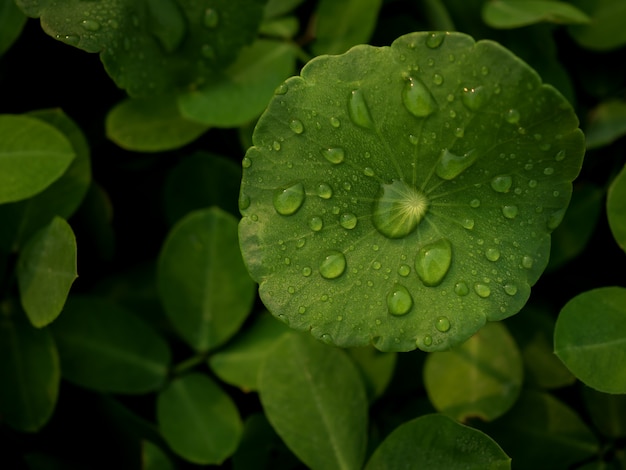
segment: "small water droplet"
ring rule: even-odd
[[[313,216],[309,221],[309,227],[314,231],[320,231],[323,227],[323,222],[321,218],[316,216]]]
[[[528,185],[531,188],[536,188],[538,183],[537,180],[531,179],[533,180],[529,180]]]
[[[302,270],[302,272],[303,276],[308,277],[312,274],[312,269],[309,267],[304,267]]]
[[[566,155],[566,151],[564,150],[560,150],[554,157],[557,162],[563,161],[564,160]]]
[[[506,112],[505,117],[505,119],[508,123],[513,124],[518,124],[521,116],[518,110],[514,109],[510,109]]]
[[[294,294],[295,292],[295,288],[293,286],[289,286],[288,289],[288,291],[290,294]]]
[[[292,215],[301,207],[304,201],[305,197],[304,187],[302,183],[296,183],[275,193],[274,200],[273,199],[274,206],[277,212],[282,215]]]
[[[441,332],[445,332],[449,331],[451,326],[450,322],[448,318],[444,316],[441,316],[436,320],[435,325],[436,329]]]
[[[463,227],[469,230],[471,230],[474,228],[474,224],[475,224],[474,220],[469,218],[465,218],[462,223]]]
[[[351,183],[347,181],[345,181],[342,183],[342,187],[347,191],[351,190]]]
[[[320,198],[325,199],[329,199],[332,197],[333,193],[332,187],[329,184],[325,183],[320,183],[317,188],[317,194]]]
[[[440,156],[436,169],[436,174],[441,178],[447,180],[451,180],[455,178],[472,165],[477,160],[477,155],[475,151],[471,150],[463,155],[456,155],[452,153],[447,149],[443,149]]]
[[[426,46],[432,49],[438,48],[442,43],[445,37],[446,33],[444,32],[433,32],[428,35],[426,39]]]
[[[436,72],[433,76],[433,83],[436,85],[442,85],[444,80],[442,75],[437,73]]]
[[[478,208],[480,205],[481,204],[479,199],[472,199],[470,202],[470,206],[473,208]]]
[[[81,26],[86,30],[91,32],[95,32],[99,30],[101,26],[99,22],[90,19],[86,19],[81,22]]]
[[[373,121],[368,107],[363,93],[359,88],[351,92],[348,102],[348,108],[350,119],[357,125],[363,128],[369,129],[373,128]]]
[[[279,151],[281,149],[281,145],[280,142],[276,141],[274,141],[272,145],[272,146],[275,151]]]
[[[375,270],[380,270],[382,266],[382,264],[378,261],[374,261],[372,264],[372,268]]]
[[[402,92],[402,97],[404,105],[411,114],[419,118],[423,118],[429,116],[439,108],[436,101],[429,89],[416,77],[408,77]]]
[[[251,165],[251,159],[247,157],[244,157],[242,160],[242,167],[245,168],[249,168]]]
[[[410,274],[411,268],[406,264],[401,264],[398,269],[398,274],[401,276],[406,277]]]
[[[300,306],[298,309],[298,313],[300,314],[304,314],[306,311],[306,307],[304,306]]]
[[[513,205],[506,205],[502,207],[502,212],[505,217],[509,219],[513,219],[517,216],[519,211],[517,206]]]
[[[297,240],[296,245],[297,248],[301,248],[305,245],[306,241],[306,239],[302,238]]]
[[[474,88],[463,88],[462,101],[465,106],[472,111],[478,111],[486,104],[487,100],[487,91],[483,86],[479,86]]]
[[[330,123],[332,127],[337,128],[339,128],[341,124],[339,119],[335,117],[331,117],[330,119]]]
[[[452,247],[449,241],[445,237],[424,246],[419,249],[415,259],[415,266],[416,272],[422,281],[426,286],[433,287],[438,285],[442,282],[450,267],[452,259]]]
[[[428,200],[424,194],[400,180],[395,180],[388,184],[383,184],[374,209],[373,220],[374,225],[380,233],[389,238],[401,238],[407,236],[415,230],[426,213],[428,206]]]
[[[499,259],[501,255],[500,251],[496,248],[488,248],[485,253],[486,258],[490,261],[494,262],[498,260],[500,260]]]
[[[343,148],[337,147],[333,148],[323,149],[322,153],[326,159],[330,162],[334,164],[338,164],[344,161],[345,153]]]
[[[275,95],[283,95],[287,93],[288,91],[288,86],[284,83],[283,83],[277,87],[274,92]]]
[[[464,135],[464,128],[460,127],[459,127],[454,130],[454,135],[458,138],[462,138]]]
[[[454,287],[454,289],[455,293],[459,296],[465,296],[469,294],[469,288],[467,284],[463,281],[459,281],[461,282],[456,283]]]
[[[344,254],[338,251],[333,251],[324,258],[320,264],[319,269],[320,273],[324,278],[329,279],[333,279],[337,278],[343,274],[346,268],[346,260]]]
[[[293,119],[289,124],[290,128],[294,133],[298,134],[302,134],[304,130],[304,126],[302,122],[301,121],[297,119]]]
[[[513,181],[511,175],[498,175],[491,180],[490,184],[493,190],[500,193],[507,193],[510,189],[512,185]]]
[[[356,227],[358,218],[357,220],[357,216],[351,213],[345,213],[340,216],[340,224],[343,228],[348,229],[353,229]]]
[[[414,145],[417,145],[419,141],[419,139],[416,135],[410,134],[409,137],[409,142]]]
[[[485,284],[481,283],[477,283],[475,284],[474,285],[474,290],[479,297],[485,298],[489,297],[491,293],[491,290],[489,286]]]
[[[212,28],[210,29],[217,27],[219,23],[219,15],[217,11],[215,9],[211,8],[207,8],[205,11],[203,20],[204,24],[207,28]]]
[[[413,300],[408,290],[400,284],[395,284],[393,289],[387,294],[387,304],[390,315],[404,315],[410,311],[413,305]]]
[[[375,175],[375,174],[374,170],[370,167],[365,167],[363,171],[364,175],[371,177]]]
[[[554,168],[550,167],[546,167],[543,172],[543,174],[548,176],[553,174],[554,172]]]
[[[525,255],[522,259],[522,266],[526,269],[531,269],[533,266],[534,265],[534,261],[532,257]]]
[[[504,290],[507,295],[514,296],[518,292],[518,288],[515,284],[509,283],[508,283],[504,285]]]

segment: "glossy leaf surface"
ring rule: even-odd
[[[317,470],[351,469],[361,467],[365,454],[367,415],[367,402],[365,390],[358,371],[342,351],[323,344],[309,337],[292,332],[283,338],[269,354],[261,369],[259,379],[259,392],[265,414],[275,430],[285,443],[310,469]]]
[[[626,165],[620,172],[610,185],[607,196],[606,209],[610,228],[616,241],[622,250],[626,251]]]
[[[437,468],[449,470],[469,469],[474,470],[484,469],[503,470],[512,468],[510,459],[490,437],[477,430],[458,423],[447,416],[432,414],[414,419],[403,424],[393,431],[376,450],[366,465],[365,470],[404,469],[416,470],[426,468]]]
[[[34,235],[25,246],[18,259],[17,274],[21,303],[33,326],[40,328],[50,323],[61,313],[71,287],[77,276],[77,253],[76,240],[71,227],[65,220],[56,216],[48,225]]]
[[[604,287],[587,291],[571,299],[562,309],[557,320],[554,336],[555,353],[575,376],[587,385],[599,391],[610,393],[626,393],[626,370],[623,366],[626,362],[626,287]]]
[[[252,146],[244,157],[240,207],[243,216],[239,231],[244,259],[268,309],[295,329],[310,330],[314,336],[328,338],[340,347],[372,344],[383,351],[442,350],[466,340],[488,320],[501,320],[519,311],[547,263],[551,231],[559,225],[571,196],[571,182],[580,170],[584,147],[576,116],[564,98],[549,85],[542,85],[535,72],[504,48],[490,41],[475,42],[468,36],[456,33],[413,33],[400,38],[390,47],[357,46],[342,56],[321,56],[306,64],[300,76],[289,79],[279,89],[255,129]]]
[[[214,207],[193,212],[178,222],[168,235],[160,254],[157,275],[159,294],[166,312],[178,334],[196,351],[206,351],[224,342],[236,332],[250,312],[254,298],[254,284],[246,272],[237,243],[237,222],[234,216]]]

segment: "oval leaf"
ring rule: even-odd
[[[104,299],[85,297],[71,297],[68,301],[62,315],[51,325],[59,350],[64,378],[80,386],[106,392],[135,394],[156,390],[162,385],[167,375],[170,359],[170,352],[167,344],[150,326],[130,312]]]
[[[578,379],[594,389],[608,393],[626,393],[626,370],[623,366],[626,362],[626,289],[621,287],[604,287],[582,293],[570,300],[562,309],[557,320],[554,336],[555,353]]]
[[[161,433],[174,452],[189,461],[198,464],[220,464],[235,452],[243,431],[243,425],[237,409],[230,397],[223,391],[207,376],[195,373],[173,380],[159,395],[157,401],[157,420]]]
[[[611,231],[618,245],[626,252],[626,164],[617,176],[612,182],[608,190],[606,206],[608,220]]]
[[[511,408],[519,396],[523,378],[523,368],[521,356],[515,343],[503,324],[499,323],[489,323],[463,344],[446,352],[434,352],[427,357],[424,367],[424,382],[430,401],[437,410],[459,421],[465,421],[470,418],[477,417],[485,421],[490,421],[502,415]]]
[[[63,174],[76,156],[72,145],[64,135],[52,126],[38,119],[21,115],[0,115],[0,134],[4,136],[0,143],[0,204],[28,198],[42,191]]]
[[[76,243],[74,234],[68,223],[59,217],[55,217],[50,224],[33,236],[25,246],[18,259],[17,270],[17,278],[21,302],[24,309],[33,326],[40,328],[54,321],[61,312],[72,285],[77,276]]]
[[[233,216],[215,207],[193,212],[179,222],[168,235],[160,253],[157,275],[159,293],[167,314],[176,330],[185,341],[197,351],[206,351],[224,342],[236,332],[250,312],[255,296],[255,286],[245,270],[237,242],[237,221]]]
[[[511,468],[511,460],[491,438],[480,431],[460,424],[446,416],[431,414],[406,422],[394,430],[375,451],[364,470],[415,469],[432,468],[449,470],[482,469],[503,470]]]
[[[516,28],[542,22],[548,22],[560,24],[575,24],[588,23],[591,19],[582,11],[568,3],[554,0],[492,0],[485,2],[482,13],[483,20],[490,26],[496,28]]]
[[[310,330],[314,336],[329,338],[339,346],[357,346],[372,343],[380,350],[442,350],[468,339],[488,320],[500,320],[516,313],[526,303],[532,286],[547,265],[551,231],[559,225],[571,196],[571,182],[580,170],[584,150],[583,137],[573,110],[555,88],[542,84],[534,71],[499,45],[457,33],[413,33],[400,38],[387,48],[358,46],[341,56],[319,56],[304,67],[301,77],[293,77],[283,84],[256,126],[252,146],[245,156],[240,202],[240,240],[244,258],[267,309],[299,330]]]
[[[259,393],[265,414],[276,431],[286,444],[308,467],[314,470],[353,469],[361,467],[365,454],[367,415],[367,401],[364,386],[356,368],[343,352],[302,335],[291,333],[283,338],[269,354],[261,369],[259,377]]]

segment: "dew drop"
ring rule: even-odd
[[[423,339],[423,344],[428,347],[432,345],[432,337],[429,335],[425,335]]]
[[[419,118],[427,117],[437,110],[438,106],[436,101],[429,89],[416,77],[408,77],[402,92],[402,100],[407,110],[413,115]]]
[[[513,181],[511,175],[498,175],[491,180],[490,184],[493,190],[500,193],[507,193],[510,189],[512,185]]]
[[[506,112],[505,116],[505,120],[509,123],[511,124],[515,124],[519,123],[520,117],[521,117],[519,111],[515,109],[510,109]]]
[[[459,127],[454,130],[454,135],[458,138],[462,138],[464,135],[464,128],[460,127]]]
[[[304,267],[302,270],[302,272],[303,276],[308,277],[312,274],[312,269],[309,267]]]
[[[496,248],[488,248],[485,253],[486,258],[490,261],[494,262],[498,260],[499,259],[501,255],[500,251]]]
[[[387,306],[390,314],[399,316],[404,315],[410,311],[413,305],[413,300],[407,288],[399,284],[395,284],[392,290],[387,294]]]
[[[473,208],[478,208],[480,205],[481,204],[479,199],[472,199],[470,202],[470,206]]]
[[[508,283],[504,285],[504,290],[507,295],[513,296],[517,294],[518,290],[518,287],[514,284]]]
[[[339,128],[341,124],[339,119],[335,117],[331,117],[330,119],[330,123],[332,127],[337,128]]]
[[[461,282],[456,283],[454,287],[454,289],[455,293],[459,296],[465,296],[469,294],[469,288],[467,284],[463,281],[459,281]]]
[[[475,285],[474,283],[474,290],[479,297],[485,298],[489,297],[491,293],[491,289],[485,284],[480,283],[476,283]]]
[[[407,236],[415,230],[426,213],[428,206],[428,200],[424,194],[400,180],[395,180],[388,184],[381,185],[381,190],[375,204],[373,219],[374,226],[380,233],[389,238],[401,238]]]
[[[442,43],[445,37],[446,32],[431,32],[426,39],[426,46],[432,49],[438,48]]]
[[[502,212],[505,217],[509,219],[513,219],[517,216],[519,211],[517,206],[513,205],[506,205],[502,207]]]
[[[316,216],[313,216],[309,221],[309,225],[310,229],[316,232],[321,230],[323,227],[323,222],[321,218]]]
[[[281,145],[280,142],[276,141],[274,141],[272,145],[272,146],[275,151],[279,151],[281,149]]]
[[[441,316],[436,320],[435,325],[436,329],[441,332],[445,332],[449,331],[451,326],[450,322],[448,318],[444,316]]]
[[[249,168],[251,165],[251,159],[247,157],[244,157],[242,160],[242,167],[245,168]]]
[[[275,194],[273,202],[277,212],[282,215],[292,215],[301,207],[304,201],[305,197],[304,187],[302,183],[296,183],[284,189],[280,190]]]
[[[375,174],[374,170],[370,167],[365,167],[363,171],[364,175],[371,177],[375,175]]]
[[[324,258],[320,264],[319,269],[320,273],[324,278],[329,279],[333,279],[337,278],[343,274],[346,268],[346,261],[345,257],[343,253],[337,251],[333,251]]]
[[[351,213],[345,213],[340,216],[340,222],[339,222],[342,227],[346,229],[353,229],[356,227],[357,223],[357,216]]]
[[[554,156],[555,160],[559,162],[564,160],[566,155],[566,151],[565,150],[561,150]]]
[[[329,199],[332,197],[333,193],[332,187],[329,184],[325,183],[320,183],[317,188],[317,194],[320,198],[325,199]]]
[[[442,282],[450,267],[452,259],[452,247],[449,241],[445,237],[426,245],[420,248],[416,256],[415,263],[416,272],[422,281],[426,286],[433,287],[438,285]]]
[[[472,165],[477,160],[477,155],[475,151],[471,150],[463,155],[456,155],[452,153],[447,149],[443,149],[440,156],[436,169],[436,174],[441,178],[447,180],[451,180],[455,178]]]
[[[298,310],[298,313],[303,314],[306,312],[306,307],[304,306],[300,306]]]
[[[380,270],[382,266],[382,264],[378,261],[374,261],[372,264],[372,268],[375,270]]]
[[[90,19],[86,19],[81,22],[81,26],[86,30],[91,32],[95,32],[99,30],[101,26],[99,22]]]
[[[406,277],[410,274],[411,268],[406,264],[401,264],[398,269],[398,274],[401,276]]]
[[[289,124],[290,128],[294,133],[298,134],[302,134],[304,130],[304,126],[302,122],[301,121],[297,119],[293,119]]]
[[[348,108],[350,119],[357,125],[363,128],[369,129],[373,128],[373,121],[363,93],[359,88],[351,92],[348,102]]]
[[[322,153],[326,159],[330,162],[334,164],[338,164],[344,161],[345,153],[343,149],[339,147],[324,149]]]
[[[241,193],[239,199],[239,210],[243,210],[247,209],[250,205],[251,201],[248,195]]]
[[[433,76],[433,83],[436,85],[442,85],[444,80],[442,75],[437,73],[436,72]]]
[[[474,224],[475,224],[474,220],[469,218],[465,218],[462,223],[463,227],[469,230],[471,230],[474,228]]]
[[[218,12],[214,9],[213,8],[209,8],[205,10],[205,12],[203,20],[204,24],[207,28],[212,28],[210,29],[217,27],[219,23],[219,16]]]
[[[548,176],[553,174],[554,173],[554,169],[551,167],[546,167],[543,172],[544,174]]]
[[[522,266],[526,269],[530,269],[533,267],[534,261],[532,257],[525,255],[522,259]]]
[[[286,94],[288,90],[288,86],[284,83],[283,83],[276,88],[274,92],[275,95],[282,95]]]
[[[487,93],[485,87],[480,86],[473,88],[463,88],[462,101],[465,106],[472,111],[478,111],[486,104],[487,100]]]

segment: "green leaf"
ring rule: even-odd
[[[288,17],[264,20],[259,29],[259,34],[263,36],[272,37],[282,39],[291,39],[297,34],[300,28],[300,25],[297,17],[293,16]]]
[[[554,0],[490,0],[485,3],[482,12],[482,16],[485,23],[494,28],[517,28],[541,22],[548,22],[560,24],[572,24],[589,23],[590,19],[585,13],[572,5],[568,3]]]
[[[58,395],[61,374],[58,353],[49,331],[36,329],[26,322],[21,312],[13,305],[6,301],[0,304],[0,384],[0,419],[21,432],[38,432],[47,422],[54,411]]]
[[[51,326],[59,350],[64,378],[83,387],[105,392],[132,394],[144,393],[158,389],[166,378],[170,361],[170,352],[167,344],[150,326],[130,312],[109,301],[92,297],[70,297],[61,316]]]
[[[586,144],[588,149],[599,148],[610,144],[626,134],[626,102],[619,100],[612,99],[601,103],[590,112],[588,119],[588,125],[586,131]]]
[[[177,223],[166,238],[160,254],[157,275],[159,293],[166,312],[178,334],[197,351],[206,351],[220,345],[236,333],[249,313],[255,297],[255,285],[247,274],[242,261],[237,240],[237,219],[218,208],[214,207],[193,212]]]
[[[475,470],[490,469],[494,470],[511,468],[511,460],[491,438],[480,431],[458,423],[446,416],[434,414],[430,414],[406,422],[393,431],[376,450],[365,467],[366,470],[386,470],[401,469],[414,470],[426,468],[434,468],[450,470],[470,469]]]
[[[0,57],[10,48],[13,43],[20,35],[27,18],[17,7],[14,0],[0,0]]]
[[[220,464],[234,453],[241,437],[243,425],[238,411],[232,399],[208,377],[199,373],[195,373],[172,380],[159,394],[157,400],[157,420],[161,433],[173,451],[188,461],[198,464]]]
[[[481,428],[497,441],[519,469],[561,469],[572,468],[574,464],[582,462],[596,454],[599,449],[598,440],[576,412],[550,395],[536,391],[526,391],[521,394],[519,399],[511,411],[497,421],[484,424]]]
[[[488,421],[495,419],[510,409],[518,398],[523,380],[523,368],[520,353],[514,341],[502,323],[489,323],[464,343],[449,351],[432,353],[427,357],[424,368],[424,382],[430,401],[437,410],[454,419],[462,422],[475,417]]]
[[[142,470],[175,470],[175,468],[165,453],[161,448],[149,441],[145,440],[142,443],[142,455],[141,459],[142,463]]]
[[[275,89],[284,79],[292,75],[295,65],[295,49],[290,43],[260,39],[248,47],[243,49],[235,62],[221,74],[217,75],[202,87],[179,96],[178,101],[181,113],[185,118],[209,125],[220,127],[233,127],[241,125],[259,116],[265,108]]]
[[[383,353],[370,346],[365,347],[347,349],[346,351],[353,361],[361,374],[366,390],[369,404],[383,395],[393,376],[397,357],[397,353]]]
[[[303,0],[267,0],[266,4],[264,8],[264,18],[274,18],[283,15],[292,11],[297,7],[305,1]]]
[[[361,468],[365,455],[367,417],[367,402],[365,390],[359,372],[342,351],[325,345],[307,336],[292,333],[283,337],[266,358],[259,375],[259,394],[266,415],[273,427],[286,444],[302,461],[306,466],[314,470],[352,469]]]
[[[626,287],[603,287],[584,292],[571,299],[562,309],[557,320],[554,336],[555,353],[575,376],[587,385],[599,391],[609,393],[626,393],[626,370],[623,366],[626,362]]]
[[[17,0],[17,5],[30,17],[40,17],[43,30],[52,37],[89,52],[98,52],[107,72],[119,87],[124,89],[133,97],[145,97],[170,92],[177,88],[198,86],[218,70],[233,61],[240,49],[254,38],[263,13],[263,0],[156,0],[141,2],[130,0],[105,0],[98,2],[69,1]]]
[[[583,398],[592,420],[597,429],[604,435],[614,439],[626,437],[626,395],[618,395],[602,393],[587,387],[583,388]]]
[[[63,175],[42,191],[30,198],[0,206],[0,220],[3,220],[3,229],[0,233],[0,246],[5,247],[7,251],[18,251],[22,244],[36,232],[49,223],[53,217],[58,216],[68,219],[76,210],[82,201],[88,189],[91,179],[90,149],[84,135],[75,122],[59,109],[33,111],[27,115],[38,119],[53,126],[69,140],[76,155]]]
[[[258,377],[261,366],[267,355],[275,344],[288,330],[284,325],[269,314],[262,314],[244,331],[222,349],[210,357],[209,362],[210,368],[219,378],[225,382],[238,387],[245,391],[258,391]]]
[[[76,155],[71,144],[63,134],[52,126],[34,118],[23,115],[6,115],[0,115],[0,132],[4,137],[0,143],[0,204],[16,201],[30,197],[42,191],[61,176],[66,170]]]
[[[330,54],[339,54],[358,44],[368,43],[376,25],[378,14],[382,4],[382,0],[320,0],[317,6],[315,24],[315,39],[311,48],[315,55]]]
[[[580,45],[588,49],[599,51],[609,50],[618,48],[626,44],[626,30],[623,26],[626,19],[626,3],[614,0],[570,0],[570,2],[586,12],[590,18],[589,24],[581,25],[573,25],[568,28],[571,35]]]
[[[626,164],[617,176],[612,182],[608,190],[606,206],[608,220],[611,231],[615,239],[622,250],[626,251]]]
[[[31,238],[25,246],[18,259],[17,270],[17,278],[22,306],[33,326],[40,328],[45,326],[55,320],[62,310],[72,285],[77,277],[77,253],[76,240],[71,227],[65,220],[56,216],[50,223]]]
[[[208,130],[208,126],[187,120],[180,115],[175,96],[165,95],[146,99],[125,99],[112,108],[107,115],[105,124],[107,137],[124,149],[142,152],[160,152],[179,148],[193,141],[203,134]]]
[[[168,173],[164,188],[165,210],[169,222],[173,224],[192,211],[215,205],[238,217],[238,208],[237,204],[241,174],[241,168],[233,160],[217,155],[199,151],[193,154],[186,156],[173,168]]]
[[[300,77],[289,78],[280,88],[256,126],[252,146],[243,160],[239,234],[244,259],[267,308],[295,328],[328,338],[344,348],[372,343],[382,351],[443,350],[467,340],[487,321],[500,320],[519,312],[548,261],[551,232],[559,225],[570,199],[572,182],[580,170],[585,145],[573,110],[555,88],[542,84],[533,70],[501,46],[489,41],[476,41],[461,33],[414,33],[401,37],[388,48],[357,46],[342,56],[321,56],[306,64]]]

